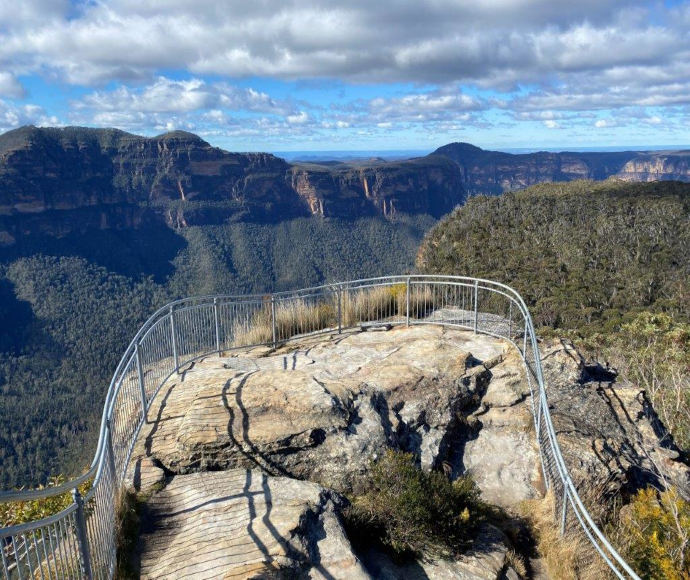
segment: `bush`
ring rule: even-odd
[[[382,458],[372,466],[370,486],[364,493],[353,500],[352,504],[346,511],[347,526],[359,537],[365,536],[381,543],[397,556],[437,554],[447,556],[457,554],[468,546],[482,517],[483,505],[479,499],[479,490],[470,478],[461,478],[451,483],[443,473],[422,471],[416,466],[413,454],[387,450]]]
[[[614,532],[617,540],[622,546],[627,561],[642,578],[663,578],[669,580],[690,580],[690,502],[683,498],[676,489],[670,488],[662,493],[650,487],[639,491],[628,506],[622,510],[618,529]]]

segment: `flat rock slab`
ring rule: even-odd
[[[235,469],[222,472],[213,472],[176,476],[147,502],[144,529],[140,536],[141,579],[182,578],[209,579],[224,578],[275,578],[279,577],[328,578],[370,578],[352,552],[337,515],[343,499],[316,484],[286,478],[269,476],[256,470]]]
[[[176,474],[244,467],[261,469],[267,473],[311,480],[340,491],[351,491],[376,456],[389,446],[415,451],[426,469],[438,464],[444,453],[462,410],[479,398],[478,382],[489,380],[490,374],[480,362],[502,356],[509,347],[504,341],[470,332],[428,325],[377,332],[353,332],[305,338],[274,351],[265,348],[244,350],[227,357],[210,357],[195,364],[163,385],[149,412],[149,423],[144,426],[134,449],[131,476],[136,488],[138,469],[140,482],[153,482],[152,465]]]

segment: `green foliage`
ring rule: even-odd
[[[439,224],[429,233],[420,252],[419,265],[424,272],[471,275],[499,280],[514,286],[528,302],[537,326],[576,330],[583,335],[617,330],[631,312],[646,310],[669,312],[683,321],[690,317],[690,185],[673,182],[641,184],[578,181],[567,183],[543,184],[499,197],[476,197]]]
[[[623,546],[626,559],[631,564],[641,577],[647,579],[690,580],[690,502],[680,496],[677,490],[672,488],[662,493],[650,488],[639,491],[628,506],[623,510],[618,528],[610,531]]]
[[[467,547],[483,515],[483,507],[479,499],[479,491],[472,480],[466,477],[451,482],[440,472],[425,472],[416,467],[413,455],[388,449],[383,456],[373,465],[368,489],[354,500],[346,513],[347,524],[358,534],[364,534],[380,542],[399,556],[428,554],[455,555]]]
[[[70,491],[59,495],[37,500],[0,503],[0,528],[12,526],[45,518],[64,510],[74,502]],[[51,477],[46,486],[39,486],[39,489],[58,486],[68,481],[63,475]],[[91,488],[92,481],[88,480],[79,486],[79,491],[83,498]]]

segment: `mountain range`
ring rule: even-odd
[[[318,216],[350,219],[368,216],[429,215],[437,219],[463,203],[468,196],[483,194],[493,195],[543,182],[616,178],[628,181],[680,180],[690,182],[690,151],[576,153],[578,152],[512,154],[485,150],[466,143],[451,143],[422,158],[387,162],[379,159],[354,163],[291,163],[267,153],[230,153],[212,146],[192,133],[177,131],[152,138],[140,137],[116,129],[62,128],[40,128],[28,126],[0,135],[0,246],[10,246],[35,233],[62,236],[71,232],[99,229],[137,228],[155,222],[177,229],[193,225],[207,225],[237,222],[272,223],[300,217]]]

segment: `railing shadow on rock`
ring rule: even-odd
[[[7,580],[30,578],[113,578],[116,566],[116,510],[133,447],[154,397],[167,379],[200,358],[251,347],[275,347],[291,339],[319,333],[339,333],[344,330],[379,323],[390,325],[436,324],[456,327],[505,339],[521,353],[532,397],[532,409],[544,481],[555,497],[555,517],[562,532],[572,527],[582,531],[618,578],[639,578],[602,534],[585,507],[571,479],[560,450],[549,411],[537,339],[529,312],[521,296],[508,286],[492,281],[465,277],[408,275],[375,278],[327,285],[291,292],[249,296],[202,296],[175,301],[158,310],[142,326],[126,350],[112,378],[106,397],[97,448],[89,471],[64,485],[38,490],[0,492],[0,501],[31,501],[71,491],[74,500],[67,509],[44,519],[0,529],[0,568]],[[78,486],[92,480],[92,487],[82,498]]]

